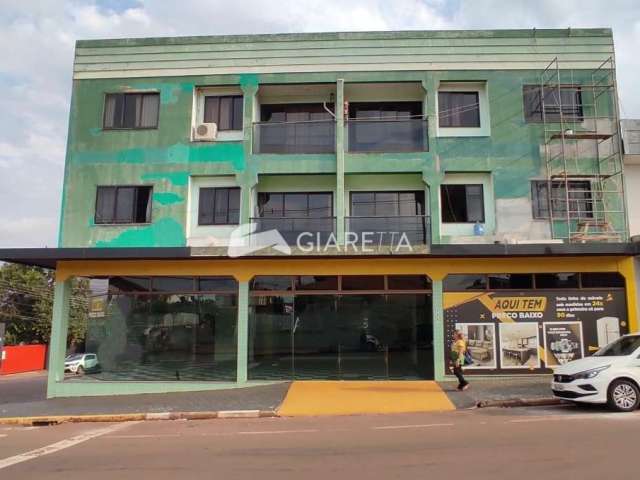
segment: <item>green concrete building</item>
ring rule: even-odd
[[[469,372],[486,375],[541,374],[569,358],[578,358],[637,326],[634,258],[638,246],[629,242],[621,154],[613,40],[610,29],[373,32],[129,39],[77,41],[58,249],[2,251],[2,259],[56,268],[57,276],[48,396],[179,391],[237,387],[294,379],[441,379],[448,375],[447,361],[452,331],[463,330],[474,362]],[[67,341],[68,311],[72,285],[77,278],[90,279],[93,300],[85,338]],[[561,338],[569,339],[568,351],[559,351]]]

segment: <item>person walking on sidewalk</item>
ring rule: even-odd
[[[465,363],[465,356],[467,348],[463,333],[457,330],[454,334],[451,356],[452,360],[452,367],[454,375],[458,378],[458,390],[463,391],[469,388],[469,384],[465,379],[463,375],[463,366]]]

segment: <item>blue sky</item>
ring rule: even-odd
[[[426,29],[611,27],[614,31],[622,115],[627,118],[640,118],[640,96],[636,84],[640,74],[637,49],[640,45],[640,2],[633,0],[592,1],[588,0],[452,0],[275,0],[271,1],[237,0],[0,0],[0,85],[4,93],[0,99],[0,247],[56,246],[70,92],[74,42],[78,39],[122,37],[328,31]]]

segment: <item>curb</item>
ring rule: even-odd
[[[517,407],[540,406],[548,406],[563,405],[569,403],[563,400],[551,397],[543,398],[523,399],[519,398],[499,400],[481,400],[476,403],[476,408],[501,407],[506,408]]]
[[[115,414],[81,415],[43,416],[25,417],[10,417],[0,418],[0,425],[43,426],[55,425],[65,423],[100,422],[118,422],[141,421],[174,420],[191,420],[226,419],[268,418],[278,416],[276,410],[230,410],[224,411],[182,412],[162,412]]]

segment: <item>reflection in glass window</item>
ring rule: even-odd
[[[250,283],[250,290],[280,291],[287,291],[292,290],[292,277],[286,276],[255,276]]]
[[[581,273],[581,283],[583,288],[624,288],[625,284],[624,278],[618,272],[603,272],[599,273]]]
[[[491,274],[489,277],[489,289],[529,289],[533,288],[533,275],[529,274]]]
[[[551,273],[549,274],[536,274],[535,276],[536,288],[540,289],[569,288],[579,288],[578,274],[574,273]]]
[[[444,291],[457,291],[480,290],[487,290],[487,279],[486,275],[480,274],[450,274],[443,280],[443,287]]]
[[[110,279],[109,291],[105,291],[103,282],[91,282],[92,288],[95,284],[100,288],[92,293],[92,307],[85,326],[86,332],[80,342],[82,353],[96,355],[97,363],[81,375],[68,375],[65,380],[73,381],[94,379],[104,381],[236,381],[237,331],[237,289],[223,294],[170,293],[171,290],[194,289],[195,279],[191,277],[115,277]],[[155,292],[149,292],[152,279]]]

